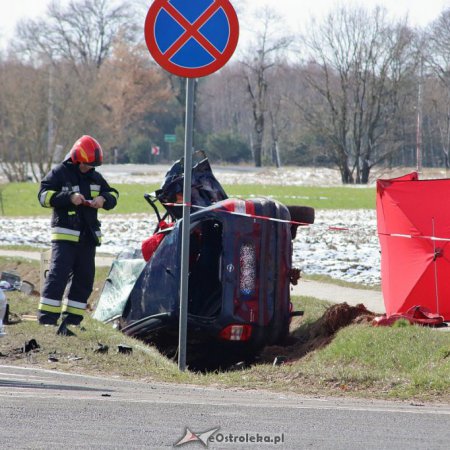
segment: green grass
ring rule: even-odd
[[[6,336],[0,339],[0,353],[10,356],[0,358],[0,364],[10,364],[27,366],[31,363],[36,367],[96,375],[117,376],[134,379],[187,382],[194,376],[190,373],[180,373],[176,364],[163,356],[154,348],[124,335],[111,327],[95,320],[87,313],[83,322],[83,329],[75,328],[76,337],[65,337],[57,336],[55,327],[40,327],[36,321],[23,321],[6,326]],[[28,296],[18,291],[6,292],[13,322],[23,315],[36,316],[39,299],[38,295]],[[39,262],[26,260],[21,258],[0,257],[0,267],[4,270],[18,272],[24,279],[36,282],[39,276]],[[94,289],[88,304],[94,304],[100,295],[103,284],[109,271],[105,266],[96,269]],[[39,351],[27,356],[13,352],[31,339],[36,339],[40,347]],[[132,355],[119,354],[116,347],[120,344],[130,345],[133,349]],[[94,352],[100,342],[110,348],[107,354],[101,354]],[[57,357],[57,362],[48,362],[49,353]]]
[[[309,206],[319,209],[375,209],[375,188],[337,187],[309,187],[262,185],[243,185],[225,185],[224,189],[230,197],[238,196],[243,198],[260,197],[270,197],[288,205],[300,205]],[[39,188],[37,183],[10,183],[2,186],[3,210],[5,216],[17,217],[24,216],[47,216],[51,211],[41,207],[38,202],[37,195]],[[120,193],[119,205],[110,213],[117,214],[148,213],[153,214],[152,210],[143,197],[144,193],[154,192],[160,186],[153,184],[148,185],[134,184],[121,184],[116,186]],[[103,210],[101,214],[109,214]],[[113,180],[109,180],[113,186]]]
[[[303,318],[294,317],[290,332],[298,338],[286,347],[270,347],[264,351],[260,362],[244,370],[202,374],[179,372],[176,363],[165,358],[154,348],[122,334],[111,327],[93,320],[88,313],[83,323],[84,330],[75,328],[76,337],[57,337],[53,327],[42,327],[32,320],[6,326],[6,337],[0,339],[0,352],[4,355],[0,359],[1,364],[38,367],[80,373],[147,381],[158,381],[252,389],[267,389],[279,392],[294,392],[306,395],[332,395],[357,397],[450,402],[450,332],[416,326],[372,327],[368,324],[351,325],[340,330],[335,336],[322,341],[318,338],[317,327],[330,304],[310,297],[294,297],[295,310],[305,310]],[[25,314],[36,314],[39,296],[27,296],[19,292],[8,292],[7,296],[15,318]],[[39,263],[9,258],[0,258],[2,270],[18,270],[23,277],[37,275],[39,271]],[[41,347],[38,352],[27,355],[13,352],[34,337]],[[105,267],[97,271],[92,303],[100,295],[101,287],[108,271]],[[290,363],[280,366],[272,366],[273,355],[288,355]],[[133,348],[132,354],[126,356],[117,352],[118,344],[126,344]],[[109,346],[109,353],[101,354],[94,352],[99,343]],[[311,346],[306,354],[298,350],[306,344]],[[59,361],[49,362],[48,357],[51,352]]]
[[[3,355],[11,355],[0,359],[1,364],[27,365],[31,362],[34,366],[71,372],[111,376],[120,376],[124,378],[156,380],[163,381],[176,380],[180,382],[187,382],[192,375],[188,373],[184,374],[179,373],[176,364],[164,357],[154,348],[145,345],[116,331],[111,327],[96,321],[87,316],[83,322],[83,327],[74,329],[76,337],[66,337],[56,336],[56,327],[42,327],[35,321],[24,321],[6,327],[6,336],[0,340],[0,350]],[[20,293],[9,293],[11,312],[17,315],[24,314],[36,314],[38,299],[27,297]],[[31,356],[19,355],[13,356],[14,349],[20,348],[23,343],[34,338],[40,346],[39,352],[35,352]],[[130,345],[133,349],[132,355],[125,355],[118,352],[118,344]],[[95,353],[99,343],[107,346],[110,350],[105,354]],[[57,357],[58,361],[54,362],[48,362],[49,353]]]
[[[300,205],[309,206],[319,209],[374,209],[375,205],[376,193],[375,188],[346,186],[338,187],[319,187],[297,186],[259,185],[242,185],[225,186],[224,189],[230,197],[235,196],[246,198],[253,196],[264,196],[271,197],[287,205]]]
[[[418,326],[375,327],[354,325],[340,331],[331,344],[310,358],[307,371],[312,376],[318,375],[321,385],[338,386],[338,389],[350,389],[358,390],[366,388],[379,391],[392,398],[406,398],[418,396],[439,399],[440,395],[450,396],[450,333]],[[292,370],[301,369],[301,365],[297,364]]]
[[[39,185],[35,183],[10,183],[3,186],[2,196],[3,198],[3,207],[4,215],[13,217],[28,216],[45,216],[50,214],[51,209],[42,208],[38,201],[37,196],[39,189]],[[160,186],[154,185],[146,185],[131,184],[127,185],[118,185],[120,195],[120,199],[118,205],[111,213],[118,214],[145,213],[153,213],[153,211],[143,197],[144,193],[152,192]],[[102,210],[101,214],[108,214],[108,212]]]

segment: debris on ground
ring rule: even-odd
[[[285,356],[278,356],[276,357],[275,357],[273,362],[273,366],[276,366],[281,365],[287,362],[288,358]]]
[[[20,317],[22,321],[32,321],[36,322],[37,321],[37,317],[36,315],[22,314]]]
[[[21,282],[21,278],[16,271],[2,271],[0,275],[0,285],[1,289],[6,290],[18,290],[20,286]]]
[[[8,322],[9,313],[8,308],[9,310],[8,305],[6,297],[1,289],[0,290],[0,337],[3,337],[5,334],[3,324]]]
[[[27,295],[31,295],[35,292],[35,288],[34,284],[28,281],[24,280],[22,280],[20,284],[19,289],[20,291]]]
[[[23,352],[26,353],[36,350],[40,348],[40,346],[35,339],[30,339],[32,340],[27,341],[24,343]]]
[[[50,353],[48,356],[48,362],[59,362],[59,358],[57,357],[56,353]]]
[[[133,350],[133,348],[127,345],[122,344],[118,344],[120,345],[117,345],[118,352],[124,354],[131,354]]]
[[[35,350],[39,352],[40,346],[34,338],[27,341],[25,342],[22,347],[17,348],[13,350],[13,353],[18,354],[26,354],[31,352]]]
[[[446,326],[444,322],[444,316],[434,313],[428,307],[417,305],[410,308],[405,313],[398,313],[387,316],[386,314],[375,317],[371,324],[374,326],[390,326],[403,319],[413,325],[418,325],[436,327]]]
[[[98,343],[96,348],[93,350],[95,354],[96,353],[103,354],[108,353],[109,349],[108,345],[100,343]]]

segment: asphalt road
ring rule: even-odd
[[[158,449],[171,447],[185,436],[187,428],[198,435],[218,427],[213,436],[216,441],[208,443],[208,448],[233,449],[264,448],[311,449],[448,449],[450,439],[450,405],[422,405],[403,403],[322,398],[306,398],[291,394],[276,394],[259,391],[224,390],[191,386],[153,383],[139,383],[66,374],[50,371],[0,366],[0,448],[29,449],[83,448]],[[206,448],[200,441],[179,446],[181,448]],[[257,443],[258,440],[279,439],[281,443]]]

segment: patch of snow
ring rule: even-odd
[[[380,284],[380,249],[376,229],[376,214],[374,210],[316,210],[316,224],[306,227],[299,227],[294,244],[293,265],[302,269],[305,274],[327,275],[333,278],[369,285]],[[102,221],[103,244],[98,251],[116,254],[131,248],[140,248],[142,240],[151,235],[156,225],[153,216],[136,214],[127,216],[111,215],[101,217]],[[2,232],[0,239],[0,245],[25,245],[40,248],[48,248],[50,240],[49,218],[0,218],[0,228]],[[334,227],[345,230],[333,230]]]
[[[294,243],[293,262],[299,266],[305,274],[327,275],[333,278],[369,285],[380,284],[380,247],[376,227],[376,210],[316,210],[316,219],[314,225],[298,229]]]

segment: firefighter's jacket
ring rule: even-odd
[[[51,242],[68,241],[77,243],[81,240],[91,241],[97,245],[101,244],[101,232],[97,209],[85,205],[76,206],[70,201],[70,196],[75,193],[81,193],[87,200],[91,200],[100,195],[105,199],[103,209],[110,210],[116,206],[118,197],[118,191],[110,187],[102,175],[93,169],[84,174],[79,170],[79,166],[67,160],[52,169],[42,180],[38,197],[40,204],[44,207],[53,208],[53,214],[51,222]]]

